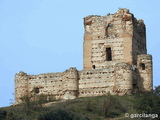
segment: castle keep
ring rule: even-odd
[[[49,97],[53,96],[57,99],[73,99],[77,97],[83,97],[98,96],[110,93],[112,95],[116,94],[121,95],[130,94],[139,92],[152,91],[152,55],[147,54],[146,43],[146,32],[145,25],[143,20],[137,20],[132,13],[131,13],[126,9],[120,9],[114,14],[109,14],[105,16],[91,15],[84,18],[84,37],[83,50],[84,48],[83,58],[84,70],[79,71],[73,67],[63,72],[55,73],[50,73],[35,75],[28,75],[21,71],[15,75],[15,97],[16,103],[21,103],[21,98],[25,95],[35,95],[45,94]]]

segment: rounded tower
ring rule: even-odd
[[[153,84],[152,69],[152,56],[148,54],[140,54],[142,55],[138,55],[137,63],[137,67],[140,75],[140,79],[139,77],[142,87],[142,92],[149,91],[151,91],[153,88]]]
[[[132,84],[132,66],[130,64],[121,62],[122,63],[117,63],[115,66],[115,75],[114,86],[115,84],[114,88],[114,92],[120,95],[131,94],[132,92],[133,85]]]
[[[28,95],[28,78],[27,74],[22,71],[20,71],[20,72],[16,74],[14,78],[15,86],[15,104],[21,103],[22,102],[21,99],[23,96]]]
[[[65,89],[67,90],[65,90],[64,99],[73,99],[77,97],[78,95],[78,72],[76,68],[75,67],[71,67],[70,69],[65,72],[66,81],[66,85]]]

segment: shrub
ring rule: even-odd
[[[87,118],[84,116],[83,116],[80,114],[72,112],[66,109],[63,109],[59,108],[57,109],[51,110],[51,111],[46,113],[40,114],[40,117],[39,115],[38,120],[88,120],[88,118]]]
[[[152,114],[158,114],[159,118],[160,116],[160,97],[156,92],[156,94],[153,92],[147,92],[145,93],[136,95],[135,98],[137,102],[134,107],[136,107],[134,108],[138,111],[137,112],[141,114],[141,113]]]
[[[101,98],[102,97],[88,98],[84,105],[87,107],[85,107],[87,111],[91,113],[91,112],[95,114],[96,115],[108,117],[114,117],[118,116],[122,113],[126,112],[126,109],[116,97],[111,95],[107,95],[107,96],[104,97],[104,96]]]
[[[62,110],[55,110],[57,111],[53,110],[55,111],[51,111],[44,114],[41,114],[38,119],[39,120],[70,120],[71,118],[71,114],[68,113],[68,111]]]
[[[86,105],[86,110],[90,112],[94,111],[93,110],[93,103],[90,102],[92,102],[91,99],[88,99]]]
[[[7,113],[6,115],[6,111],[4,111],[0,110],[0,120],[1,120],[6,117]]]
[[[160,96],[160,86],[155,86],[155,90],[154,88],[153,93],[159,96]]]
[[[104,100],[103,107],[103,115],[106,117],[115,117],[121,114],[122,113],[126,112],[126,108],[121,104],[119,100],[114,97],[115,96],[107,95],[109,96],[105,99],[107,100]]]
[[[28,111],[32,110],[36,110],[42,108],[42,106],[43,104],[48,102],[47,97],[48,99],[48,95],[41,94],[39,95],[28,96],[24,96],[21,98],[24,108],[24,110]],[[53,98],[52,99],[53,101]]]

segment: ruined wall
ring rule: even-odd
[[[119,64],[118,62],[115,66],[115,84],[116,82],[115,86],[114,91],[119,94],[122,95],[127,94],[131,94],[133,89],[133,85],[132,70],[132,66],[130,64],[121,62]]]
[[[140,79],[139,79],[141,82],[142,90],[143,92],[147,91],[151,91],[153,86],[153,80],[152,82],[153,77],[152,74],[153,76],[152,69],[152,56],[148,54],[141,54],[143,55],[138,55],[137,64],[138,69],[139,71]]]
[[[109,93],[113,94],[114,80],[114,67],[109,67],[111,68],[100,69],[88,70],[84,70],[79,72],[80,79],[79,80],[79,97],[83,97],[96,96],[103,95]]]
[[[50,73],[35,75],[27,75],[26,73],[22,72],[19,73],[15,75],[15,89],[16,95],[15,93],[16,102],[19,103],[21,102],[21,98],[25,95],[31,96],[36,95],[44,94],[48,95],[48,99],[50,97],[54,97],[57,99],[73,99],[77,97],[83,97],[98,96],[108,94],[113,94],[111,95],[117,94],[121,95],[126,94],[130,94],[132,90],[132,82],[132,78],[130,65],[126,63],[115,63],[116,65],[111,67],[109,63],[106,68],[99,69],[87,70],[77,71],[76,68],[70,68],[70,69],[60,73]]]
[[[64,93],[63,88],[67,87],[63,85],[66,85],[62,83],[65,83],[65,79],[63,78],[64,74],[65,73],[46,73],[48,74],[32,75],[28,75],[28,81],[29,95],[34,94],[38,95],[39,94],[46,94],[50,96],[54,95],[55,96],[57,97],[55,98],[61,98],[61,97]]]
[[[138,20],[126,9],[120,9],[114,14],[109,14],[105,16],[100,16],[94,15],[88,16],[84,18],[84,25],[85,29],[84,38],[84,69],[88,70],[90,69],[97,68],[105,67],[105,63],[108,62],[106,52],[106,48],[110,48],[111,50],[112,60],[108,60],[111,61],[120,61],[136,65],[137,63],[137,55],[144,54],[146,54],[146,41],[145,26],[143,22],[143,20]],[[102,67],[102,63],[104,63],[103,65]]]
[[[98,15],[92,16],[88,16],[84,18],[84,25],[85,29],[84,38],[84,69],[92,69],[94,65],[96,68],[100,68],[99,65],[100,64],[104,63],[104,68],[106,62],[108,62],[106,59],[106,48],[111,48],[111,52],[112,58],[113,59],[109,61],[119,61],[127,62],[131,64],[132,64],[132,54],[131,56],[132,48],[133,28],[133,24],[132,20],[134,19],[132,14],[126,9],[121,9],[114,14],[109,14],[105,16],[96,16]]]
[[[107,67],[108,65],[113,66],[119,61],[122,59],[123,59],[123,39],[114,39],[112,40],[106,40],[92,41],[92,54],[91,59],[92,67],[94,64],[96,70],[97,69],[98,69]],[[107,47],[111,47],[112,56],[112,60],[108,61],[105,59],[107,58],[106,55],[106,48],[109,48]]]
[[[147,54],[146,43],[146,28],[144,23],[143,20],[137,20],[135,17],[133,22],[134,22],[133,26],[134,24],[133,29],[134,30],[133,34],[134,32],[133,37],[132,44],[133,52],[132,50],[133,60],[133,64],[136,65],[137,65],[137,56],[141,54]]]
[[[28,95],[28,79],[27,74],[21,71],[19,73],[15,75],[15,80],[14,78],[15,86],[15,101],[16,103],[20,103],[21,101],[20,97],[21,99],[24,95]]]
[[[77,72],[76,68],[70,68],[70,69],[60,73],[50,73],[35,75],[28,75],[25,73],[21,71],[21,72],[15,75],[15,98],[18,103],[21,102],[21,98],[25,95],[32,96],[32,95],[36,95],[45,94],[49,96],[47,97],[53,97],[53,96],[57,99],[72,99],[78,96],[78,70]]]
[[[101,69],[85,70],[79,72],[80,79],[79,80],[79,97],[99,96],[101,95],[108,94],[112,94],[112,95],[116,94],[120,95],[131,94],[132,92],[132,66],[126,63],[120,62],[122,63],[118,63],[114,65],[116,66],[109,66],[105,68]]]

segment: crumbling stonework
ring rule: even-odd
[[[25,95],[34,95],[47,94],[49,98],[53,96],[57,99],[73,99],[77,97],[84,97],[104,95],[109,93],[113,95],[116,94],[120,95],[129,94],[148,91],[152,90],[152,56],[147,54],[146,45],[146,34],[145,25],[143,20],[138,20],[126,9],[120,9],[114,14],[109,14],[105,16],[90,15],[84,18],[84,26],[85,30],[84,37],[84,46],[83,44],[84,52],[84,70],[79,71],[75,68],[71,67],[70,69],[60,73],[49,73],[37,75],[28,75],[21,71],[15,75],[15,97],[16,103],[21,103],[21,98]]]

